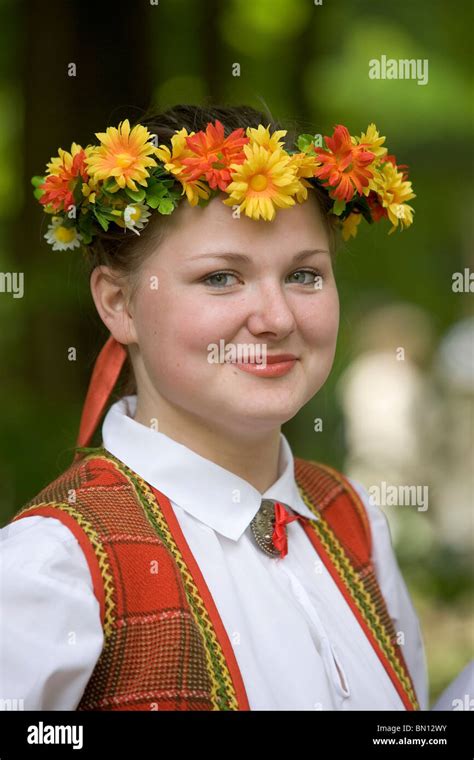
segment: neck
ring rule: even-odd
[[[278,479],[278,469],[280,445],[280,427],[268,431],[260,432],[250,435],[248,430],[235,431],[209,424],[205,419],[198,417],[187,410],[177,407],[161,397],[152,401],[138,394],[136,412],[133,420],[150,428],[152,419],[158,419],[158,431],[250,483],[262,494]]]

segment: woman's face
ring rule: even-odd
[[[272,222],[256,221],[243,216],[233,219],[232,211],[218,196],[204,208],[183,204],[175,211],[165,238],[142,266],[138,287],[131,306],[133,338],[139,346],[131,349],[139,397],[142,388],[150,398],[150,391],[173,405],[200,418],[206,426],[247,434],[272,430],[289,420],[319,391],[329,374],[335,354],[339,317],[339,302],[326,233],[316,199],[309,190],[310,199],[287,209],[280,209]],[[250,372],[226,359],[233,358],[250,345],[266,356],[267,368],[272,355],[291,354],[297,359],[282,366],[276,374]],[[218,361],[210,361],[212,346],[224,348]],[[236,252],[246,258],[235,258]]]

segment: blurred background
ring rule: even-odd
[[[300,123],[303,131],[328,135],[339,122],[358,135],[373,120],[400,163],[408,164],[415,193],[415,222],[409,230],[388,237],[389,224],[360,225],[357,238],[342,246],[335,269],[341,297],[341,324],[335,365],[323,389],[284,429],[296,455],[326,462],[369,487],[383,484],[428,486],[429,508],[423,511],[412,505],[381,505],[387,515],[399,562],[422,626],[429,667],[431,704],[473,656],[474,618],[472,601],[474,321],[468,274],[474,269],[472,253],[472,3],[458,0],[455,7],[443,0],[406,0],[375,4],[370,0],[205,0],[136,0],[132,3],[53,0],[0,0],[0,272],[24,272],[24,296],[17,299],[4,287],[0,295],[0,388],[1,410],[0,469],[0,525],[71,463],[82,406],[94,360],[107,335],[97,315],[76,252],[53,252],[43,238],[46,229],[41,208],[33,197],[30,176],[42,173],[59,146],[69,150],[72,140],[86,146],[95,134],[127,117],[136,122],[152,104],[161,110],[178,103],[247,104],[270,111],[277,120]],[[421,86],[414,79],[373,80],[368,77],[369,60],[380,57],[429,60],[429,82]],[[453,274],[463,274],[463,292],[453,292]],[[78,361],[68,361],[69,346],[77,347]],[[69,64],[76,64],[76,77],[68,76]]]

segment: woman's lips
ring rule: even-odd
[[[243,371],[263,377],[277,377],[288,373],[292,369],[298,359],[296,358],[274,361],[268,356],[266,364],[260,364],[249,362],[229,362],[234,366]]]

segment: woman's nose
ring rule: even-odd
[[[276,334],[291,332],[295,325],[295,317],[292,308],[288,302],[284,289],[281,285],[273,283],[268,283],[257,286],[250,296],[251,300],[248,305],[249,313],[250,314],[248,322],[249,329],[254,333],[263,332],[272,332]]]

